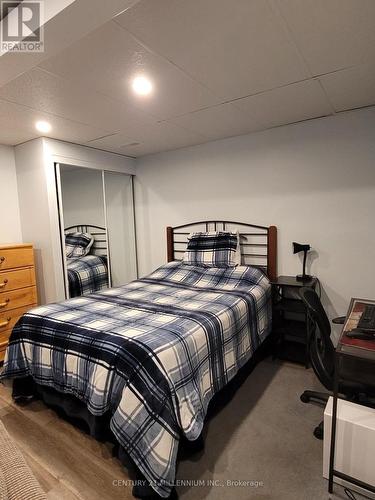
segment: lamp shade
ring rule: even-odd
[[[310,248],[311,248],[309,244],[302,244],[295,242],[293,242],[293,252],[294,254],[304,251],[302,252],[306,252],[310,250]]]
[[[297,275],[296,278],[299,281],[306,281],[311,279],[311,276],[307,275],[306,272],[306,261],[307,253],[311,248],[309,244],[302,244],[295,242],[293,242],[293,253],[296,254],[302,252],[303,252],[303,270],[302,275]]]

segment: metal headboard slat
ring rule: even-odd
[[[181,240],[181,236],[188,236],[191,232],[198,231],[208,231],[212,230],[217,231],[238,230],[240,235],[240,242],[241,254],[245,263],[264,270],[268,275],[271,280],[276,278],[277,274],[277,228],[274,226],[265,226],[233,221],[213,220],[188,223],[173,227],[167,227],[167,252],[168,262],[175,260],[181,260],[181,258],[175,259],[175,254],[183,254],[186,250],[181,248],[181,245],[186,246],[188,239]],[[261,237],[266,238],[266,242],[258,241],[254,242],[248,240],[254,237],[256,238]],[[261,248],[265,249],[263,253],[256,251]],[[261,259],[264,259],[264,264],[257,262]],[[254,252],[250,252],[253,248]],[[176,239],[176,236],[180,238]]]

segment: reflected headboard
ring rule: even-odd
[[[173,227],[167,227],[167,258],[168,262],[175,260],[182,260],[187,244],[188,236],[191,232],[206,231],[239,231],[242,261],[242,264],[257,267],[263,270],[267,275],[271,281],[276,279],[277,275],[277,230],[276,226],[263,226],[239,222],[227,221],[200,221]]]
[[[106,228],[100,226],[85,224],[81,224],[79,225],[71,226],[64,229],[64,234],[75,232],[90,233],[94,237],[94,241],[89,253],[93,255],[102,256],[108,256],[107,233]]]

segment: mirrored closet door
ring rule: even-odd
[[[97,292],[106,288],[125,284],[137,277],[133,192],[132,175],[69,165],[56,164],[56,182],[58,194],[61,240],[66,296],[70,298]]]
[[[137,276],[136,255],[134,214],[133,191],[133,183],[132,176],[116,172],[104,171],[105,202],[107,225],[107,230],[110,237],[108,240],[111,265],[111,280],[112,286],[119,286],[132,280]]]

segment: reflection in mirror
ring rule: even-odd
[[[67,293],[70,298],[88,294],[108,287],[110,283],[108,255],[107,232],[105,218],[102,171],[66,165],[60,165],[60,181],[62,212],[62,218],[64,226],[66,274],[67,282]]]
[[[106,212],[108,235],[108,245],[110,256],[111,280],[112,286],[121,286],[137,278],[137,269],[135,236],[133,193],[132,176],[123,173],[104,171],[104,177]]]

